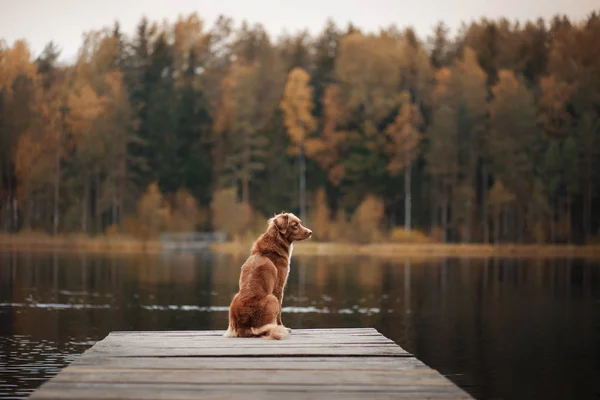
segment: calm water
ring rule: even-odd
[[[494,260],[489,261],[445,260],[426,263],[384,262],[368,258],[295,258],[284,302],[284,323],[292,328],[343,327],[374,327],[479,399],[600,399],[600,264],[586,261]],[[241,257],[205,254],[185,254],[153,257],[47,254],[0,254],[0,398],[23,398],[92,345],[113,330],[225,329],[227,325],[227,306],[236,289]]]

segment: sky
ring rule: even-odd
[[[426,38],[436,23],[442,19],[455,33],[462,22],[470,22],[484,17],[492,19],[505,17],[512,21],[536,20],[539,16],[548,19],[557,14],[564,14],[575,20],[582,20],[594,10],[600,11],[600,0],[409,0],[304,0],[300,2],[268,0],[116,0],[0,0],[0,38],[11,44],[18,39],[26,39],[35,57],[51,39],[62,49],[61,60],[69,62],[75,59],[84,32],[110,26],[118,19],[125,34],[132,34],[143,15],[152,20],[164,20],[175,21],[179,15],[187,15],[194,11],[210,26],[222,14],[233,18],[238,26],[243,19],[253,23],[261,23],[271,35],[277,36],[284,32],[293,33],[307,28],[314,35],[322,30],[327,19],[331,18],[340,26],[345,27],[350,22],[367,31],[376,31],[380,28],[394,24],[401,28],[412,26],[421,38]]]

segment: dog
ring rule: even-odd
[[[312,235],[312,231],[302,225],[302,221],[292,213],[281,213],[268,220],[268,225],[266,230],[253,244],[250,255],[241,268],[238,293],[233,297],[229,310],[229,325],[224,337],[263,337],[267,339],[285,339],[291,331],[283,325],[281,315],[283,295],[289,273],[294,241],[309,239]]]

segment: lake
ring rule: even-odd
[[[366,257],[294,257],[284,300],[283,324],[293,328],[373,327],[440,372],[478,399],[600,399],[600,262],[580,260],[497,260],[442,259],[424,262],[388,261]],[[236,291],[242,257],[207,253],[154,255],[114,255],[22,253],[0,253],[0,399],[25,399],[28,394],[112,330],[188,330],[227,329],[227,306]]]

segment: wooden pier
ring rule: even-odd
[[[32,395],[31,399],[167,399],[172,400],[205,399],[259,399],[263,400],[334,399],[471,399],[471,397],[446,378],[420,361],[374,329],[314,329],[294,330],[289,338],[281,341],[258,339],[223,338],[224,331],[172,331],[114,332],[88,350],[78,359],[53,378],[45,383]]]

